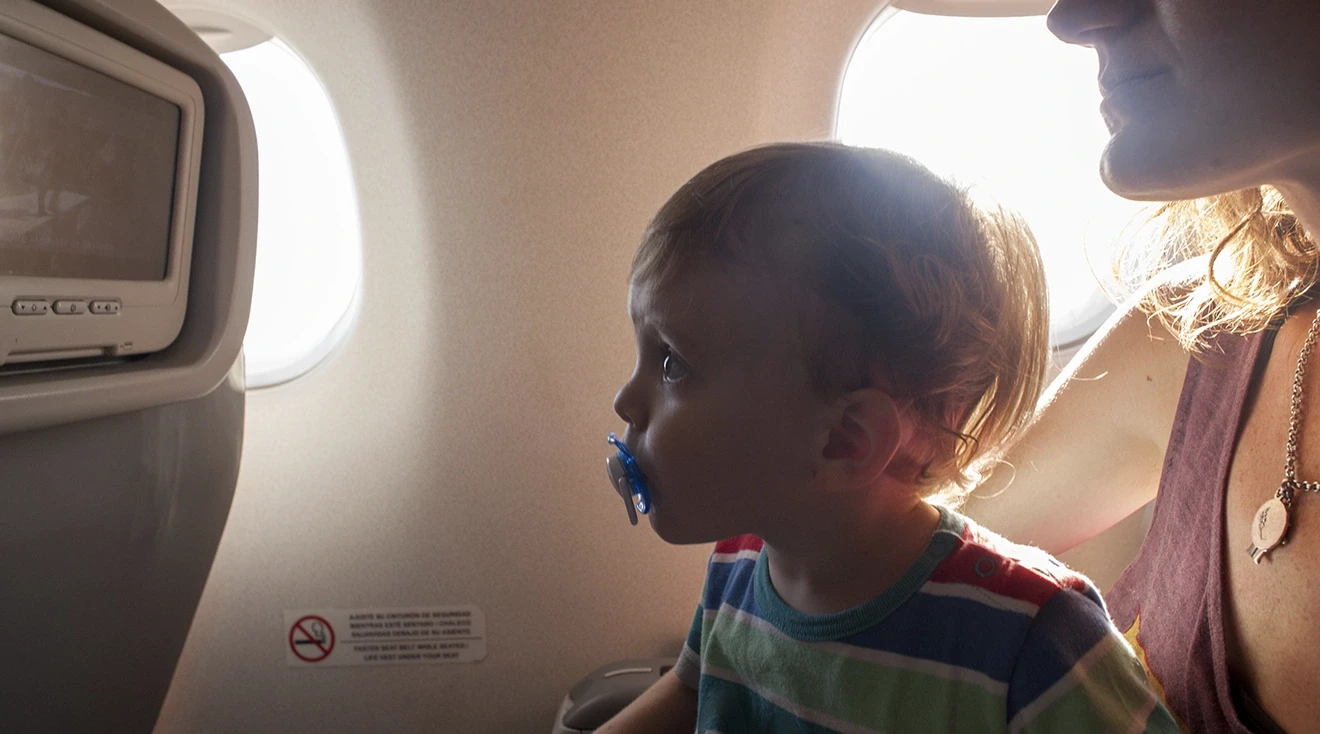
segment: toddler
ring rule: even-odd
[[[600,732],[1080,732],[1177,731],[1090,582],[1039,550],[1010,543],[951,510],[1030,417],[1047,367],[1047,296],[1040,256],[1026,226],[1010,213],[978,209],[967,194],[901,154],[826,143],[792,143],[761,147],[725,158],[697,174],[666,203],[649,226],[634,260],[629,302],[638,353],[636,370],[617,395],[615,409],[627,425],[610,470],[626,501],[634,501],[668,543],[717,542],[686,644],[675,668]]]

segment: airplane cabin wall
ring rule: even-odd
[[[157,730],[163,732],[292,731],[548,731],[559,701],[580,675],[615,658],[677,654],[699,594],[707,547],[669,548],[644,526],[631,528],[604,475],[605,433],[620,427],[610,403],[635,361],[625,297],[629,260],[646,221],[675,187],[714,158],[762,141],[829,136],[837,86],[850,49],[877,8],[876,0],[841,0],[828,13],[790,8],[787,2],[685,0],[663,3],[377,2],[346,0],[242,0],[227,7],[259,20],[310,61],[337,106],[359,189],[364,253],[363,303],[354,331],[336,356],[297,382],[249,394],[243,464],[228,526]],[[488,657],[476,664],[300,670],[285,668],[282,609],[474,604],[487,616]]]
[[[677,653],[699,594],[708,547],[668,547],[644,525],[631,529],[604,475],[605,433],[621,427],[610,403],[635,362],[625,296],[630,258],[646,222],[673,189],[704,165],[734,150],[772,140],[830,136],[837,90],[850,50],[882,4],[879,0],[833,0],[829,3],[725,0],[526,2],[511,1],[229,0],[225,7],[258,20],[305,57],[321,77],[340,116],[360,196],[364,262],[363,305],[350,338],[324,365],[290,384],[249,393],[243,463],[228,525],[157,732],[288,731],[547,731],[562,696],[581,675],[613,659]],[[488,656],[475,664],[306,670],[285,667],[283,609],[476,604],[486,615]]]

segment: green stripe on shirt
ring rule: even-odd
[[[757,671],[757,689],[806,709],[873,730],[920,731],[943,731],[969,726],[972,722],[1005,721],[1004,692],[993,693],[981,685],[913,669],[929,661],[904,661],[891,654],[887,657],[900,664],[842,654],[843,644],[801,642],[755,624],[726,605],[718,614],[708,615],[703,624],[701,655],[707,676],[714,675],[713,669]],[[832,681],[833,685],[820,686],[822,680]],[[802,676],[801,671],[813,671],[811,676]]]
[[[1025,734],[1066,731],[1163,732],[1176,731],[1177,727],[1167,710],[1158,704],[1154,692],[1144,686],[1132,683],[1145,675],[1125,642],[1115,633],[1101,641],[1083,656],[1069,673],[1029,706],[1023,709],[1010,725],[1010,732]]]

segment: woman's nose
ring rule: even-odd
[[[1047,26],[1052,33],[1065,42],[1078,45],[1095,46],[1098,39],[1108,31],[1122,28],[1130,24],[1135,16],[1141,12],[1140,5],[1147,4],[1149,0],[1058,0],[1047,16]]]

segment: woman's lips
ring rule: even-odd
[[[1142,71],[1124,72],[1111,72],[1107,70],[1099,79],[1099,85],[1102,96],[1106,98],[1128,87],[1162,76],[1169,72],[1164,69],[1151,69]]]

